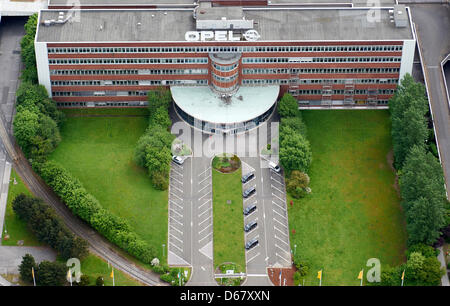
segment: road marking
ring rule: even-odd
[[[208,224],[206,227],[199,231],[199,235],[200,234],[210,227],[211,225],[212,227],[212,224]]]
[[[279,213],[277,211],[273,210],[273,212],[274,212],[280,216],[284,219],[287,220],[287,218],[283,216]]]
[[[175,213],[179,216],[183,218],[183,215],[178,212],[177,211],[173,209],[169,209],[170,212],[174,212]]]
[[[202,265],[201,268],[204,272],[205,270],[205,269]]]
[[[183,244],[183,241],[175,236],[176,235],[170,234],[168,235],[173,238],[174,238],[179,241],[179,242]]]
[[[204,237],[198,241],[199,243],[205,239],[213,233],[212,231],[209,233]]]
[[[201,210],[201,208],[212,200],[213,199],[209,199],[197,208],[200,210]]]
[[[271,174],[274,174],[281,178],[283,177],[283,176],[276,172],[272,170],[271,169]]]
[[[272,195],[279,199],[280,201],[284,202],[284,200],[279,197],[272,192]]]
[[[177,190],[183,194],[183,190],[177,187],[172,184],[171,183],[171,188],[173,188]]]
[[[183,209],[184,208],[177,203],[172,200],[169,200],[170,203],[173,204],[178,207],[181,208],[182,211]]]
[[[281,256],[279,255],[281,254],[276,253],[276,256],[279,257],[285,261],[290,264],[292,262],[289,261],[285,258]]]
[[[173,243],[170,243],[171,247],[175,247],[177,249],[182,253],[183,253],[183,249],[181,249],[181,248],[177,246],[172,242]],[[168,241],[170,242],[170,240]]]
[[[288,235],[274,225],[274,229],[277,230],[285,236],[288,237]]]
[[[171,191],[170,195],[174,196],[180,200],[182,201],[183,199],[178,196],[172,192]]]
[[[247,264],[251,261],[257,257],[261,254],[259,251],[258,253],[249,259],[247,260]]]
[[[208,191],[208,192],[198,199],[199,200],[200,200],[206,196],[210,193],[212,192],[210,191]]]
[[[199,218],[203,215],[210,210],[211,210],[211,207],[210,207],[204,211],[200,214],[198,215],[198,219]]]
[[[197,176],[200,176],[204,174],[204,173],[211,169],[211,167],[208,167],[207,169],[202,172]]]
[[[202,221],[198,224],[199,226],[203,224],[205,222],[209,220],[210,220],[210,216],[208,217]]]
[[[254,194],[249,197],[244,199],[244,203],[249,200],[252,199],[257,196],[257,192],[254,193]]]
[[[284,211],[285,213],[286,209],[276,203],[277,202],[272,201],[273,205],[274,204],[283,211]]]
[[[201,181],[200,180],[199,185],[201,184],[209,178],[212,176],[210,175],[208,176]]]
[[[277,244],[275,242],[275,246],[281,250],[281,251],[286,252],[284,253],[290,255],[290,248],[289,251],[287,251],[281,247]]]
[[[172,168],[171,170],[176,173],[176,174],[181,176],[182,177],[183,177],[183,173],[181,173]]]
[[[171,216],[169,214],[169,218],[176,222],[182,226],[183,226],[183,223],[182,223],[175,219]]]
[[[175,181],[180,184],[183,185],[183,182],[177,179],[172,176],[170,176],[170,179]]]
[[[249,250],[246,250],[246,255],[251,252],[255,250],[258,250],[261,246],[259,242],[258,245]]]
[[[283,191],[271,184],[271,187],[278,191],[283,195],[284,195],[284,191]]]
[[[272,219],[277,222],[281,225],[287,229],[288,228],[287,225],[284,224],[275,218]]]
[[[274,233],[274,237],[286,245],[289,246],[289,244],[283,240],[275,234]]]
[[[183,234],[183,232],[176,228],[172,225],[169,224],[169,228],[178,232],[181,234]]]
[[[201,193],[199,192],[201,192],[206,188],[212,185],[210,184],[212,183],[209,183],[197,192]]]

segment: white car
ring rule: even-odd
[[[279,165],[271,161],[269,163],[269,168],[273,170],[278,173],[279,173],[281,169]]]
[[[184,159],[182,157],[174,155],[172,158],[173,161],[178,164],[181,165],[184,163]]]

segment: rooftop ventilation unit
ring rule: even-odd
[[[404,5],[394,5],[394,12],[393,12],[395,24],[396,27],[407,27],[408,25],[408,15],[406,9]]]

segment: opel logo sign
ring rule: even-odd
[[[243,34],[244,38],[248,41],[255,41],[259,39],[260,37],[259,33],[255,30],[248,30]]]

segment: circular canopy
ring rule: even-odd
[[[221,95],[214,92],[207,86],[171,86],[172,96],[175,102],[183,111],[197,119],[208,122],[229,124],[234,123],[245,122],[253,119],[264,113],[272,107],[278,97],[280,88],[277,84],[268,86],[242,86],[230,97],[221,97]]]

